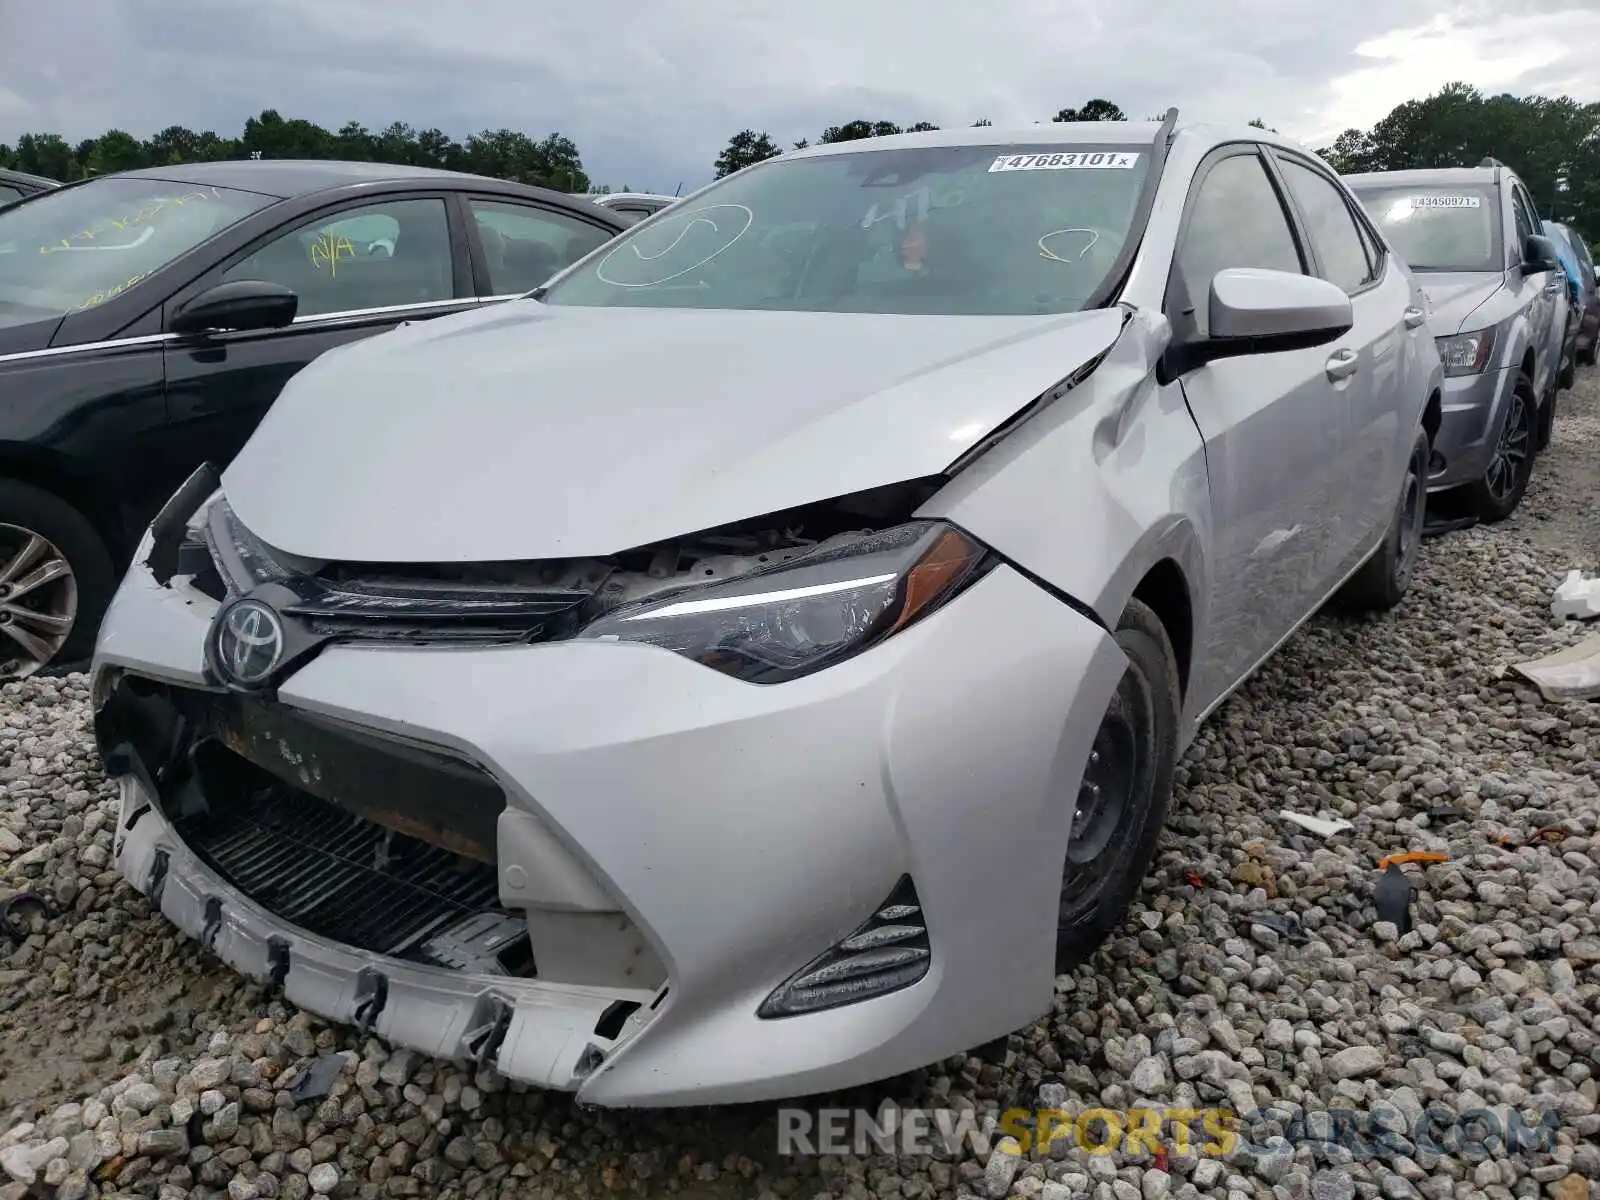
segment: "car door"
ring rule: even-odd
[[[1426,381],[1407,377],[1408,353],[1418,337],[1426,337],[1425,316],[1410,281],[1400,271],[1388,272],[1379,241],[1363,229],[1364,221],[1332,174],[1307,158],[1276,149],[1270,152],[1307,236],[1317,274],[1340,287],[1352,299],[1352,330],[1326,348],[1331,359],[1342,359],[1349,373],[1332,385],[1343,392],[1350,419],[1349,435],[1338,452],[1350,502],[1328,515],[1334,567],[1339,574],[1354,567],[1391,525],[1399,486],[1410,452]]]
[[[300,298],[294,322],[286,328],[174,337],[166,347],[167,400],[174,452],[190,468],[205,460],[223,468],[241,448],[290,377],[328,349],[386,331],[403,320],[418,320],[471,308],[476,304],[462,229],[446,194],[404,194],[333,205],[295,219],[258,239],[170,299],[162,314],[167,323],[184,302],[215,284],[239,280],[265,280],[292,288]]]
[[[465,198],[469,239],[474,260],[474,278],[479,295],[485,299],[507,299],[525,295],[580,258],[617,235],[611,227],[534,203],[476,194]]]
[[[1530,334],[1535,351],[1535,394],[1541,397],[1553,389],[1560,362],[1565,330],[1558,304],[1560,291],[1566,286],[1561,270],[1529,274],[1522,272],[1523,252],[1526,236],[1543,233],[1536,208],[1520,184],[1513,181],[1510,188],[1514,230],[1510,258],[1513,265],[1506,283],[1517,295],[1519,303],[1529,314]]]
[[[1337,514],[1349,504],[1350,484],[1342,478],[1349,427],[1349,377],[1339,351],[1325,347],[1217,359],[1180,378],[1190,412],[1204,440],[1212,508],[1213,561],[1207,646],[1195,659],[1195,711],[1204,711],[1276,647],[1330,590],[1335,567]],[[1167,310],[1178,339],[1207,336],[1210,279],[1226,268],[1265,268],[1306,274],[1309,264],[1298,228],[1258,146],[1237,143],[1217,150],[1200,165],[1187,198],[1168,291]]]

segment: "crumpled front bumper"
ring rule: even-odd
[[[279,978],[293,1003],[336,1021],[355,1022],[376,972],[388,991],[374,1028],[390,1041],[446,1057],[475,1057],[513,1078],[577,1093],[600,1105],[676,1105],[760,1100],[853,1086],[919,1067],[1021,1027],[1049,1009],[1056,912],[1073,802],[1092,738],[1126,661],[1107,632],[1004,565],[927,619],[873,650],[813,675],[770,687],[741,683],[657,647],[589,642],[491,648],[332,645],[279,686],[277,705],[455,752],[482,766],[504,789],[508,809],[536,817],[642,934],[665,969],[665,986],[647,991],[478,976],[389,959],[311,935],[278,919],[211,873],[156,808],[131,817],[147,798],[135,773],[125,775],[118,866],[167,916],[238,969],[260,979]],[[884,996],[806,1015],[763,1020],[756,1009],[786,978],[859,926],[905,874],[914,880],[930,936],[931,968],[918,983]],[[118,672],[192,688],[203,687],[201,650],[214,602],[179,585],[159,586],[145,565],[148,537],[103,623],[94,669],[97,697]],[[617,1000],[639,1003],[613,1037],[595,1031]]]
[[[333,1019],[361,1025],[368,981],[382,976],[384,1000],[369,1028],[388,1041],[441,1057],[492,1064],[509,1077],[564,1090],[573,1090],[580,1078],[580,1060],[591,1045],[607,1048],[631,1034],[627,1029],[616,1039],[597,1038],[595,1026],[618,999],[651,1003],[651,993],[581,988],[469,975],[379,957],[316,938],[288,926],[230,888],[185,846],[135,777],[123,775],[116,858],[118,870],[171,921],[235,969],[259,981],[278,979],[292,1004]]]

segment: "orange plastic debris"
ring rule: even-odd
[[[1399,853],[1387,856],[1379,861],[1379,870],[1386,870],[1390,864],[1402,865],[1414,863],[1433,863],[1446,862],[1450,860],[1450,855],[1441,852],[1414,851]]]

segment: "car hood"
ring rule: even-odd
[[[1476,272],[1419,273],[1416,278],[1430,305],[1429,327],[1434,336],[1449,336],[1469,328],[1467,323],[1470,316],[1503,287],[1503,277],[1500,273]],[[1469,327],[1474,328],[1486,322],[1475,322]]]
[[[273,547],[308,558],[374,562],[476,562],[604,555],[831,497],[938,473],[1022,407],[1116,341],[1124,315],[1117,309],[1053,316],[971,317],[566,307],[521,300],[412,325],[331,351],[294,376],[222,480],[239,520]]]

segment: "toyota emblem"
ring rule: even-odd
[[[282,620],[271,607],[259,600],[245,598],[235,602],[221,614],[215,637],[215,658],[217,666],[227,681],[246,687],[252,687],[266,681],[278,666],[284,654],[285,634]]]

